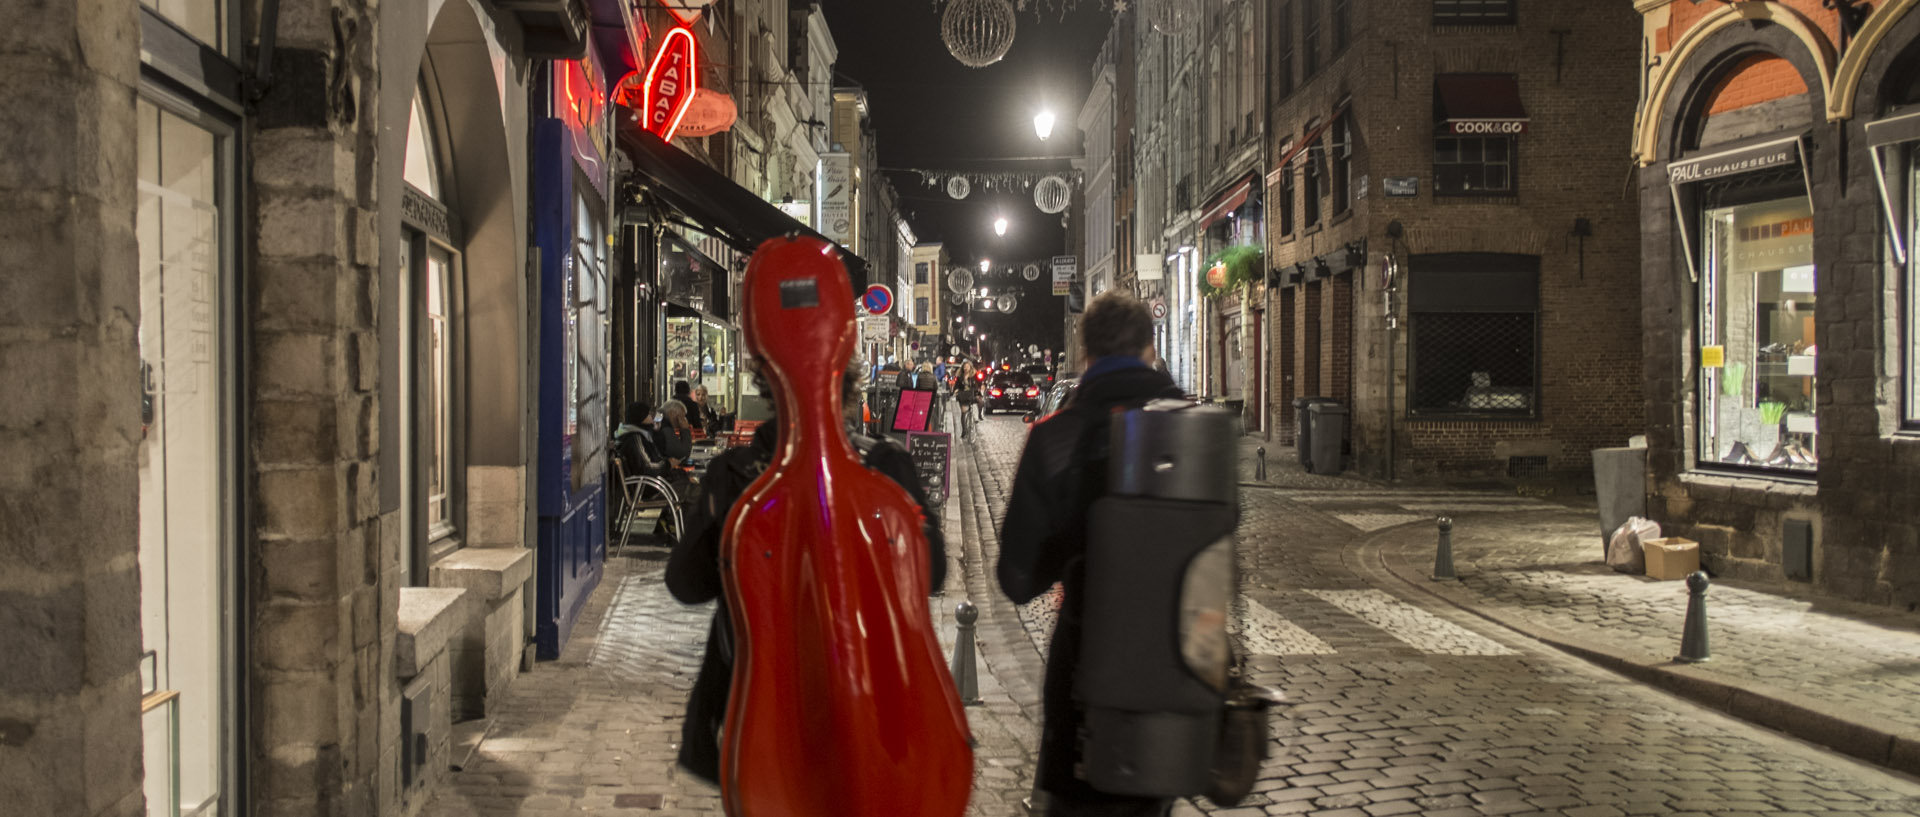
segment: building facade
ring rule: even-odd
[[[1290,0],[1268,9],[1267,291],[1249,285],[1246,296],[1263,299],[1277,317],[1266,322],[1273,365],[1264,409],[1278,437],[1291,440],[1299,398],[1332,398],[1350,408],[1348,467],[1377,476],[1581,474],[1589,469],[1589,450],[1623,444],[1637,429],[1638,382],[1630,373],[1637,359],[1636,206],[1621,196],[1607,144],[1625,128],[1635,95],[1630,84],[1598,78],[1633,61],[1635,44],[1623,31],[1622,8],[1599,4],[1406,2],[1360,3]]]
[[[1746,2],[1727,6],[1644,1],[1637,3],[1649,67],[1638,77],[1642,99],[1631,144],[1639,169],[1649,514],[1673,534],[1699,540],[1705,565],[1722,574],[1767,581],[1807,582],[1822,593],[1885,604],[1920,602],[1920,530],[1906,504],[1920,475],[1920,395],[1914,327],[1915,145],[1919,144],[1920,16],[1909,1],[1830,9],[1818,2]]]

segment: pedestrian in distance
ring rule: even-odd
[[[687,406],[690,415],[690,422],[696,427],[702,429],[707,436],[711,437],[719,432],[722,419],[720,413],[710,400],[710,393],[707,387],[704,384],[693,386],[690,392],[690,402]]]
[[[665,574],[667,588],[677,601],[691,605],[720,599],[724,589],[719,560],[723,527],[733,506],[771,464],[779,447],[779,423],[777,417],[759,425],[749,445],[725,450],[709,463],[701,494],[687,521],[687,531],[673,549]],[[723,733],[735,657],[729,609],[724,599],[716,605],[700,670],[687,701],[677,762],[694,775],[718,784],[720,773],[720,737]],[[855,434],[851,439],[865,466],[888,477],[905,488],[921,511],[929,552],[929,588],[933,596],[941,593],[946,570],[944,541],[938,519],[926,510],[930,505],[908,452],[891,441]],[[857,363],[848,367],[842,382],[843,411],[857,411],[859,370]],[[757,372],[754,377],[762,394],[771,394],[771,388]]]
[[[1115,290],[1093,299],[1083,315],[1080,339],[1089,361],[1079,387],[1067,405],[1052,417],[1033,426],[1018,464],[1001,530],[1001,549],[996,571],[1001,588],[1013,602],[1024,604],[1061,581],[1064,593],[1047,660],[1043,691],[1043,720],[1036,783],[1047,795],[1050,816],[1144,817],[1169,814],[1173,801],[1100,792],[1076,775],[1082,715],[1072,700],[1083,625],[1086,540],[1090,507],[1106,490],[1108,429],[1112,412],[1141,406],[1156,398],[1180,398],[1181,392],[1169,376],[1150,367],[1152,321],[1146,306],[1130,295]]]

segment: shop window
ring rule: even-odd
[[[1433,22],[1437,25],[1510,25],[1516,23],[1515,0],[1433,0]]]
[[[408,367],[399,400],[411,412],[411,422],[403,426],[402,465],[415,531],[423,532],[402,562],[402,581],[412,585],[426,581],[425,567],[461,544],[457,537],[457,451],[454,445],[458,383],[453,344],[459,258],[445,199],[448,194],[429,85],[417,81],[409,118],[402,176],[412,206],[402,211],[423,216],[403,216],[404,239],[400,249],[407,307],[402,334],[407,348],[403,354]]]
[[[1351,204],[1353,138],[1348,115],[1342,115],[1332,129],[1334,142],[1330,145],[1332,170],[1331,189],[1333,200],[1333,212],[1337,215],[1348,212]]]
[[[609,312],[608,244],[599,200],[588,195],[595,189],[583,178],[577,178],[574,187],[576,192],[573,241],[566,294],[572,307],[567,314],[567,372],[569,391],[568,433],[572,440],[572,487],[577,492],[599,481],[606,470],[607,445],[611,438],[610,412],[606,400],[608,363],[607,316]]]
[[[1439,136],[1435,138],[1434,186],[1436,195],[1512,195],[1515,190],[1515,138],[1510,136],[1462,137],[1458,136]]]
[[[1796,168],[1780,172],[1748,174],[1706,186],[1701,232],[1704,258],[1700,266],[1698,380],[1700,463],[1810,472],[1816,469],[1815,434],[1815,279],[1812,210]]]
[[[1537,257],[1493,254],[1449,254],[1414,258],[1410,286],[1410,379],[1409,414],[1416,416],[1452,416],[1530,418],[1539,414],[1539,309]]]

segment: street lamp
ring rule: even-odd
[[[1055,115],[1049,110],[1043,110],[1035,116],[1033,122],[1036,134],[1042,141],[1049,138],[1053,129],[1056,119]]]
[[[993,223],[993,228],[997,236],[1004,236],[1008,228],[1008,220],[1003,217],[998,217]]]
[[[988,272],[990,267],[990,259],[983,258],[979,263],[980,270],[983,274]]]

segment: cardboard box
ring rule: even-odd
[[[1645,572],[1648,577],[1663,580],[1673,580],[1682,579],[1689,574],[1699,570],[1699,544],[1695,541],[1679,537],[1667,537],[1647,540],[1642,542],[1646,567]]]

